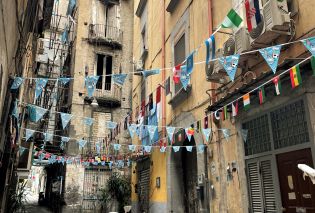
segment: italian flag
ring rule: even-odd
[[[276,95],[280,95],[281,93],[281,82],[279,76],[277,76],[272,79],[274,80],[272,80],[275,86],[275,89]]]
[[[244,95],[243,98],[244,109],[247,110],[249,109],[250,105],[250,94],[248,93]]]
[[[259,101],[260,105],[264,103],[266,98],[265,96],[265,92],[264,87],[259,88],[259,92],[258,90],[259,96]]]
[[[294,88],[298,86],[302,83],[302,79],[301,78],[299,66],[298,65],[293,67],[290,70],[290,74],[291,84],[292,88]]]
[[[242,19],[237,13],[234,9],[231,9],[223,21],[221,25],[223,29],[224,28],[235,28],[239,27],[243,20]]]

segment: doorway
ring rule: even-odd
[[[305,164],[313,168],[313,162],[312,158],[311,149],[309,148],[277,155],[277,164],[278,170],[283,212],[288,213],[315,213],[315,185],[313,185],[309,177],[305,177],[305,180],[304,180],[302,171],[298,169],[297,164]]]

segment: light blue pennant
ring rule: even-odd
[[[101,161],[101,165],[104,166],[106,165],[106,162],[105,161]]]
[[[203,153],[204,151],[205,145],[203,144],[201,144],[197,146],[198,153]]]
[[[141,72],[142,74],[145,78],[149,76],[159,74],[160,73],[160,69],[155,69],[153,70],[146,70]]]
[[[181,67],[180,80],[184,89],[186,90],[188,85],[190,81],[190,74],[187,72],[186,65],[182,66]]]
[[[157,126],[152,125],[148,125],[147,127],[149,134],[150,139],[153,140],[155,133],[157,129]]]
[[[186,62],[187,74],[189,74],[189,75],[193,72],[194,62],[194,55],[195,51],[193,52],[187,57]]]
[[[61,141],[66,143],[69,142],[70,138],[68,137],[63,137],[65,136],[61,137]]]
[[[245,143],[247,142],[248,133],[248,129],[241,129],[241,135]]]
[[[136,146],[134,145],[128,145],[129,150],[133,152],[136,150]]]
[[[128,158],[127,162],[127,166],[130,167],[131,163],[131,162]]]
[[[121,147],[121,144],[113,144],[114,150],[119,151]]]
[[[166,151],[166,147],[165,146],[161,146],[160,148],[160,152],[164,153]]]
[[[172,142],[174,133],[175,132],[175,128],[176,127],[168,126],[167,125],[166,130],[170,141]]]
[[[49,133],[43,133],[44,137],[44,141],[52,141],[53,139],[53,134]]]
[[[106,123],[106,127],[109,129],[115,129],[117,127],[117,123],[116,122],[108,121]]]
[[[180,146],[174,146],[172,147],[174,152],[178,152],[180,150]]]
[[[35,102],[39,96],[42,92],[46,85],[48,81],[48,79],[46,78],[38,78],[37,80],[36,78],[35,94]]]
[[[228,141],[228,140],[230,136],[230,129],[221,129],[221,131],[222,131],[224,136],[227,141]]]
[[[85,83],[87,90],[88,96],[89,98],[93,97],[93,96],[98,79],[99,81],[99,76],[88,76],[86,77],[85,78]]]
[[[61,36],[61,42],[64,44],[68,42],[68,38],[69,32],[68,31],[68,27],[65,27],[65,28]]]
[[[68,158],[66,162],[68,164],[72,164],[73,162],[73,160],[69,158]]]
[[[136,124],[132,124],[128,126],[128,128],[131,138],[133,138],[135,133],[136,133],[137,129],[137,125]]]
[[[61,150],[64,150],[65,147],[64,142],[61,141],[60,145],[59,146]]]
[[[152,148],[152,146],[144,146],[144,148],[145,152],[150,153]]]
[[[26,129],[25,130],[25,137],[27,142],[30,138],[31,137],[32,137],[35,131],[36,130]]]
[[[86,167],[90,166],[90,162],[86,161],[81,164],[84,164],[82,165]]]
[[[235,55],[223,57],[219,58],[219,62],[223,67],[227,73],[232,82],[233,81],[234,81],[235,76],[238,64],[238,63],[240,56],[239,54],[235,54]]]
[[[99,162],[95,161],[91,163],[96,166],[99,164],[97,163]]]
[[[118,160],[118,167],[123,168],[124,166],[124,161],[122,160]]]
[[[203,128],[202,131],[207,143],[209,142],[209,139],[212,132],[212,129],[210,128],[205,128],[207,129]]]
[[[58,81],[59,81],[64,85],[66,85],[70,80],[70,78],[62,77],[63,78],[59,78]]]
[[[112,169],[113,162],[111,161],[108,162],[109,169]]]
[[[213,35],[211,35],[210,38],[205,41],[206,47],[206,64],[208,64],[210,59],[213,60],[215,57],[215,39]]]
[[[72,117],[72,115],[67,113],[60,113],[62,124],[64,130],[65,128],[68,124],[70,121]]]
[[[302,41],[302,42],[306,48],[310,51],[313,56],[315,56],[315,37],[311,37],[313,38],[309,38]]]
[[[189,133],[189,128],[185,128],[185,132],[190,143],[192,135],[189,134],[188,131]]]
[[[12,111],[12,115],[17,118],[16,119],[20,118],[19,117],[18,107],[18,103],[17,99],[14,103],[14,106]]]
[[[278,46],[274,46],[265,48],[259,50],[260,53],[263,57],[271,69],[272,69],[273,73],[277,73],[276,72],[278,64],[279,57],[280,55],[281,45],[276,45]]]
[[[86,140],[81,139],[76,142],[78,143],[80,148],[83,149],[85,146],[87,142]]]
[[[186,146],[186,150],[189,152],[193,152],[192,151],[193,146]]]
[[[96,145],[96,148],[97,154],[100,154],[101,148],[100,142],[98,142],[94,145]]]
[[[47,111],[48,110],[37,106],[33,106],[35,110],[35,122],[38,122],[44,115],[44,113],[45,115]]]
[[[93,122],[94,124],[94,119],[89,117],[85,117],[84,120],[84,124],[88,126],[92,126]]]
[[[12,90],[18,89],[23,82],[24,80],[24,78],[20,77],[15,77],[14,81],[11,87],[11,91]]]
[[[120,86],[122,87],[124,83],[127,76],[127,74],[114,74],[112,75],[113,81],[113,82],[119,86]]]

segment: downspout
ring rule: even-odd
[[[162,31],[161,35],[162,39],[162,65],[161,63],[162,68],[165,68],[165,0],[162,0]],[[166,125],[166,91],[164,90],[160,90],[163,91],[162,100],[162,137],[163,139],[166,135],[165,127]],[[162,82],[165,82],[166,76],[165,69],[163,69],[162,72]]]

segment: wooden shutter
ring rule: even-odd
[[[252,162],[248,162],[247,166],[248,176],[249,191],[251,206],[251,212],[256,213],[261,213],[263,212],[262,208],[263,202],[262,198],[261,183],[259,171],[259,161],[256,161]]]
[[[277,212],[276,211],[276,201],[273,178],[272,171],[271,160],[264,160],[260,161],[260,167],[262,183],[263,188],[264,204],[264,212],[269,213]]]

